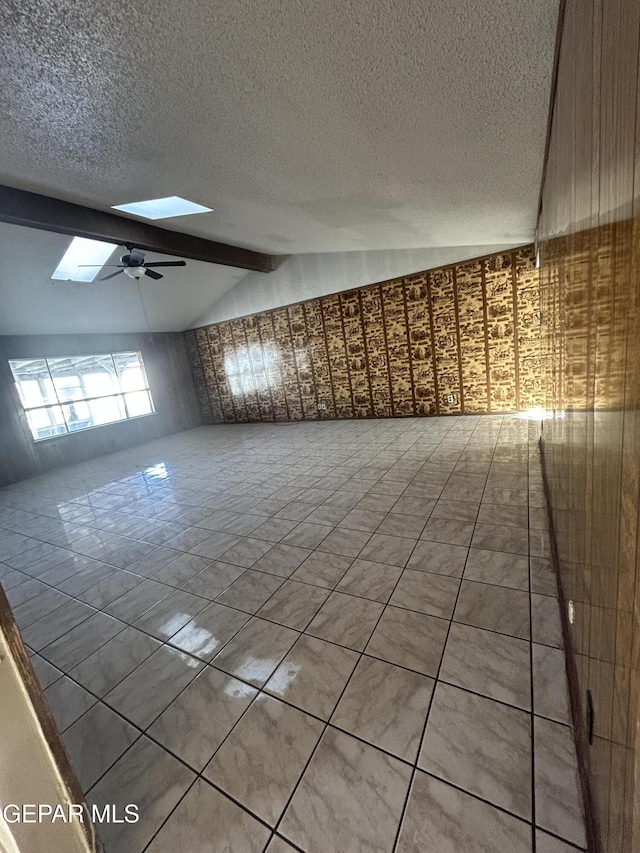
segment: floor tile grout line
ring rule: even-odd
[[[145,555],[130,562],[123,566],[108,562],[108,554],[106,560],[100,556],[94,556],[75,550],[68,545],[72,544],[68,542],[64,545],[57,545],[49,540],[37,539],[37,537],[30,537],[42,544],[46,544],[59,550],[67,550],[71,556],[83,556],[87,558],[98,562],[102,562],[115,568],[119,569],[132,571],[131,567],[135,565],[135,563],[142,559]],[[137,542],[143,544],[148,545],[152,548],[148,553],[152,554],[157,550],[164,548],[173,549],[170,545],[171,539],[161,544],[151,542],[142,538],[135,538],[131,537],[130,540],[132,543]],[[211,536],[217,533],[228,533],[228,535],[237,535],[243,538],[261,538],[259,537],[251,537],[252,530],[247,534],[239,534],[231,532],[227,532],[224,528],[229,525],[224,525],[221,529],[209,528],[197,528],[200,529],[212,530]],[[278,544],[286,544],[282,540],[286,539],[287,533],[278,540],[266,539],[261,539],[261,541],[269,542],[272,547]],[[335,525],[325,524],[320,526],[326,526],[331,528],[332,530],[336,528],[351,530],[358,530],[358,528],[351,528],[339,523]],[[397,515],[402,516],[407,514],[405,513],[393,513],[393,505],[389,510],[385,511],[385,515]],[[174,548],[174,550],[179,550],[185,553],[196,553],[190,549],[184,552],[183,548]],[[373,534],[384,521],[384,518],[377,527],[376,530],[370,531],[362,531]],[[265,516],[266,521],[276,518],[273,516]],[[29,548],[24,551],[18,553],[25,553],[32,549]],[[95,528],[99,532],[106,532],[99,528]],[[362,500],[370,493],[368,492],[363,496]],[[166,565],[170,565],[177,557]],[[217,558],[204,557],[207,559],[215,559]],[[434,500],[437,504],[439,498]],[[410,487],[410,482],[405,489]],[[197,545],[193,545],[192,549],[198,546]],[[454,519],[444,519],[447,520],[456,520]],[[34,562],[39,562],[39,560],[35,560]],[[431,541],[439,541],[437,540],[428,540]],[[122,537],[126,539],[130,537]],[[23,534],[15,534],[18,535],[25,535]],[[402,495],[398,496],[402,498]],[[140,573],[136,572],[134,573],[138,574]],[[430,511],[429,515],[431,515]]]
[[[305,767],[302,772],[302,773],[299,777],[298,781],[294,789],[294,791],[291,795],[281,814],[280,818],[277,823],[275,828],[272,831],[271,839],[276,833],[276,831],[279,826],[280,823],[285,814],[289,804],[290,803],[299,784],[305,771],[309,764],[313,755],[317,749],[318,745],[324,734],[324,733],[328,727],[328,722],[327,722],[324,729],[317,742],[312,754],[309,759]],[[355,673],[355,668],[357,667],[357,663],[356,666],[352,672],[351,676],[350,676],[345,685],[340,695],[334,708],[335,711],[335,707],[339,704],[341,698],[349,683],[353,674],[354,671]],[[178,803],[174,808],[167,816],[164,823],[162,825],[167,822],[177,807]],[[376,627],[382,616],[386,608],[383,608],[379,617],[376,624]],[[150,841],[148,845],[144,849],[146,850],[153,840],[157,834],[157,832],[156,832],[153,837]],[[359,660],[361,659],[364,653],[363,651],[360,656]],[[186,791],[185,794],[181,800],[180,800],[181,802],[185,795],[186,797]],[[229,798],[231,799],[235,802],[236,801],[232,799],[234,798]],[[375,626],[373,630],[375,631]],[[444,652],[444,647],[443,649],[443,654]],[[239,803],[236,804],[240,805]],[[254,702],[250,703],[253,704],[253,703]],[[244,716],[244,715],[245,714],[241,715]],[[396,584],[397,586],[397,581]],[[246,714],[246,709],[245,712]],[[195,785],[195,780],[194,783]],[[218,786],[213,786],[216,787]]]
[[[390,606],[392,605],[388,605],[388,601],[386,602],[381,602],[383,605],[383,609],[382,614],[386,610],[386,606]],[[146,579],[151,579],[154,577],[152,576],[143,576],[145,575],[141,576],[143,580]],[[402,577],[402,575],[406,569],[406,563],[404,568],[401,567],[401,573],[400,577]],[[485,490],[487,487],[488,474],[486,478],[485,476]],[[212,662],[210,661],[204,661],[205,665],[214,665],[210,663]],[[171,587],[174,591],[177,591],[181,588]],[[170,643],[170,641],[165,641],[164,644],[168,645],[172,645]],[[366,596],[356,596],[354,597],[360,598],[364,598],[366,599]],[[455,468],[451,470],[450,477],[451,475],[451,474],[455,473]],[[239,567],[241,568],[247,570],[245,569],[249,569],[252,567]],[[496,445],[494,442],[494,447],[493,452],[495,456],[495,449]],[[529,641],[530,645],[530,649],[531,649],[532,639],[531,641],[531,637]],[[205,596],[205,600],[209,602],[211,602],[211,599],[206,599],[206,597]],[[365,653],[366,652],[364,652],[362,654],[361,652],[360,660]],[[123,570],[127,570],[127,568],[126,567],[122,567],[122,571]],[[388,512],[387,511],[386,515],[392,514]],[[337,528],[337,525],[332,528],[333,529]],[[34,577],[34,579],[37,579],[33,576],[26,576],[29,577]],[[459,582],[461,582],[461,580],[462,579],[458,578]],[[199,657],[198,660],[202,661],[201,657],[200,659]],[[287,581],[285,580],[287,579],[283,580],[283,583]],[[367,741],[363,741],[364,743],[368,743]],[[452,620],[447,620],[451,623]],[[327,725],[332,725],[329,723],[327,723]],[[467,554],[469,553],[467,548]],[[305,583],[302,581],[298,581],[303,583]],[[276,622],[275,624],[281,624]],[[408,486],[405,486],[405,490],[407,487]],[[344,528],[347,529],[352,529],[350,528]],[[437,618],[442,618],[440,617],[434,617]],[[529,582],[531,585],[531,580]],[[429,541],[433,541],[431,540],[426,540]],[[19,570],[14,570],[17,571],[21,571]],[[350,594],[348,593],[343,593],[346,594]],[[372,599],[368,599],[366,600],[371,600]],[[488,630],[486,629],[481,629],[484,630]],[[372,488],[374,487],[370,487],[370,489]],[[464,546],[462,547],[466,547],[468,546]],[[183,553],[187,553],[189,552],[185,552]],[[121,567],[117,567],[117,568],[121,568]],[[312,584],[312,586],[316,586],[314,585]],[[499,586],[501,585],[497,585],[495,586]],[[333,589],[335,590],[335,586]],[[262,618],[264,617],[260,617],[258,618]],[[325,642],[329,642],[331,641],[327,641]],[[185,653],[182,649],[183,653]],[[379,479],[378,481],[375,482],[379,482]],[[444,490],[444,486],[443,489],[441,490]],[[251,614],[254,615],[255,617],[255,614]],[[150,552],[153,553],[153,551]],[[378,749],[380,748],[378,747],[377,747]],[[369,493],[364,493],[367,494]],[[447,543],[442,543],[445,544]],[[160,571],[162,570],[157,570]],[[45,583],[47,582],[42,582]],[[111,614],[106,614],[109,615]],[[426,614],[429,615],[431,614]],[[137,617],[140,618],[142,617]],[[442,663],[442,658],[441,661]],[[101,701],[103,700],[98,700]],[[190,526],[189,524],[188,526]],[[328,524],[327,526],[329,526]],[[250,536],[249,538],[251,538]],[[267,541],[269,541],[268,539]],[[162,547],[161,545],[160,547]],[[169,563],[168,565],[170,565]],[[55,588],[54,586],[53,588]],[[69,597],[71,597],[70,595]],[[206,604],[205,606],[207,606]],[[226,606],[228,606],[227,604]],[[150,609],[152,609],[151,607]],[[146,612],[148,612],[147,610]],[[38,621],[37,619],[36,621]],[[270,619],[269,621],[271,621]],[[70,630],[72,630],[71,628]],[[151,636],[153,636],[152,634]],[[157,639],[156,637],[155,639]],[[53,642],[55,642],[54,640]],[[160,642],[162,642],[161,640]],[[338,645],[337,643],[336,645]],[[188,654],[187,652],[186,654]],[[400,760],[402,760],[401,758]],[[362,498],[361,499],[362,501]],[[482,501],[481,502],[482,504]],[[334,727],[335,729],[335,726]]]
[[[172,638],[166,639],[168,640],[163,640],[159,638],[152,634],[149,635],[153,637],[153,638],[164,644],[171,645],[170,640]],[[137,617],[135,621],[136,621],[141,618],[153,609],[156,605],[152,605],[149,609],[139,616]],[[127,623],[123,621],[125,620],[118,620],[121,621],[125,624],[127,624],[131,626],[131,627],[135,627],[137,630],[141,630],[145,633],[149,633],[140,628],[133,623]],[[101,612],[105,614],[103,615],[111,616],[111,614],[107,613],[105,612],[107,611],[102,611],[98,608],[95,609],[99,612]],[[47,645],[51,645],[56,642],[64,636],[64,634],[59,638],[58,638]],[[188,652],[184,652],[184,650],[182,649],[179,648],[181,647],[172,646],[173,648],[177,648],[187,654],[189,654]],[[39,654],[47,648],[48,646],[44,647],[42,648],[44,649],[38,650],[38,652]],[[276,625],[277,624],[282,624],[280,623],[275,622],[275,620],[266,620],[269,621],[274,621]],[[254,616],[255,616],[257,612],[249,615]],[[444,617],[440,617],[436,616],[433,618],[442,618]],[[69,633],[73,628],[67,632],[65,633]],[[305,583],[301,581],[299,581],[297,582],[303,583]],[[45,614],[45,616],[41,618],[47,618]],[[81,603],[85,603],[86,602],[82,602],[80,599]],[[157,602],[157,604],[161,603],[162,602]],[[432,614],[425,614],[428,615],[434,615]],[[222,649],[222,646],[221,648],[219,651],[223,650]],[[345,594],[350,594],[348,593],[342,593]],[[165,598],[169,597],[170,596],[166,596]],[[228,605],[222,605],[225,606],[230,606]],[[245,611],[239,611],[242,612],[247,612]],[[113,618],[118,618],[116,617],[110,617]],[[257,617],[260,618],[265,618],[263,617]],[[48,660],[48,658],[44,658],[47,660]],[[236,608],[231,608],[234,609],[238,609]],[[73,626],[76,627],[80,627],[78,626]],[[306,631],[306,628],[303,630]],[[212,600],[206,599],[210,601]],[[205,605],[205,607],[207,606],[209,605]],[[290,626],[286,626],[284,627],[288,627]],[[509,636],[511,635],[507,635],[505,636]],[[399,576],[402,577],[402,576],[403,575]],[[43,657],[45,656],[43,655],[42,655]],[[335,592],[335,587],[334,590]],[[358,597],[360,596],[355,596]],[[90,606],[92,605],[87,605]],[[54,612],[56,611],[51,611]],[[91,614],[94,615],[96,614]],[[35,620],[38,621],[40,620]],[[293,629],[296,630],[298,629]],[[485,630],[487,629],[482,629]],[[339,645],[341,644],[336,644]],[[222,594],[221,592],[220,594]],[[165,600],[164,598],[163,600]],[[369,600],[368,598],[367,600]],[[395,604],[394,606],[396,606]],[[192,621],[191,619],[190,621]],[[81,622],[80,624],[82,624]],[[499,633],[498,631],[497,633]],[[107,640],[106,642],[108,642]],[[196,655],[195,657],[197,657]],[[275,595],[275,592],[274,593]]]
[[[361,559],[359,555],[366,546],[366,543],[354,558],[349,555],[340,555],[333,552],[312,549],[311,552],[295,570],[289,576],[278,575],[273,572],[267,572],[261,569],[256,568],[256,564],[260,561],[261,557],[257,559],[252,565],[247,567],[221,561],[216,558],[201,558],[204,559],[210,559],[210,565],[205,567],[178,587],[161,580],[157,580],[156,576],[166,568],[170,568],[172,563],[185,556],[200,556],[198,555],[191,555],[191,552],[183,552],[170,563],[165,566],[160,567],[156,572],[150,575],[142,575],[136,572],[132,572],[130,568],[120,568],[104,563],[106,565],[118,572],[125,572],[130,575],[141,578],[141,583],[145,581],[151,581],[168,587],[175,592],[181,591],[211,601],[217,600],[211,599],[199,593],[195,593],[185,589],[186,584],[197,577],[205,571],[211,568],[211,565],[216,562],[225,562],[225,564],[243,570],[243,573],[249,571],[256,571],[269,576],[277,577],[281,577],[287,580],[294,580],[299,583],[304,583],[313,586],[319,587],[321,585],[293,578],[294,573],[304,564],[308,558],[314,554],[334,554],[334,556],[343,556],[347,559],[351,559],[352,563],[359,559]],[[33,580],[54,589],[71,598],[76,598],[89,606],[96,607],[79,598],[79,594],[73,594],[48,581],[42,580],[42,576],[32,575],[28,573],[23,569],[16,569],[9,567],[12,571],[25,575],[25,580],[10,589],[16,588],[29,580]],[[413,571],[418,571],[429,575],[433,574],[443,577],[455,577],[475,583],[481,583],[490,586],[495,586],[508,589],[513,589],[517,591],[526,591],[516,587],[510,587],[503,584],[499,584],[465,577],[463,576],[447,575],[437,572],[431,572],[428,570],[414,568]],[[469,545],[461,545],[457,543],[453,543],[439,542],[435,540],[424,540],[418,539],[416,544],[421,541],[430,541],[434,544],[453,545],[457,547],[465,547],[471,550],[489,550],[491,553],[500,554],[515,558],[520,557],[525,557],[529,558],[529,555],[518,554],[510,552],[501,551],[490,549],[481,549],[473,548]],[[82,594],[87,593],[102,583],[116,575],[109,575],[108,577],[98,581],[94,584],[86,589],[81,591]],[[381,566],[388,566],[391,568],[412,568],[408,566],[402,567],[373,560]],[[536,594],[551,598],[556,598],[552,595],[547,593],[534,593]],[[75,574],[69,577],[64,579],[59,583],[65,583],[75,577]],[[36,598],[37,594],[20,603],[22,604]],[[358,596],[352,593],[343,593],[353,595],[356,597],[365,598],[367,596]],[[225,587],[216,598],[224,592],[229,587]],[[76,574],[78,576],[84,569],[80,569]],[[118,598],[123,596],[119,596],[108,604],[115,602]],[[320,587],[325,588],[329,589],[329,587]]]
[[[436,692],[440,679],[440,674],[453,621],[453,617],[449,622],[434,682],[434,684],[420,738],[419,739],[416,759],[410,779],[397,827],[393,845],[391,851],[397,851],[416,776],[422,748]],[[462,583],[460,583],[453,609],[452,616],[454,616],[462,587]],[[462,573],[463,577],[469,554],[468,549]],[[491,458],[493,459],[495,452],[495,446]],[[486,480],[484,489],[486,489]]]
[[[150,607],[142,613],[138,615],[134,621],[134,622],[125,622],[125,620],[118,617],[115,617],[111,614],[106,611],[105,611],[100,608],[94,608],[95,612],[99,612],[111,618],[113,618],[117,619],[127,625],[131,627],[133,627],[139,630],[143,631],[143,633],[147,633],[155,639],[164,644],[166,644],[171,645],[170,640],[171,638],[164,640],[157,637],[149,632],[148,632],[136,625],[135,625],[135,621],[137,621],[142,618],[152,610],[158,604],[160,604],[172,595],[172,593],[168,593],[168,595],[163,599],[162,599],[158,602]],[[82,622],[77,625],[65,632],[46,646],[39,650],[35,650],[39,654],[40,654],[50,645],[51,645],[56,642],[67,634],[69,633],[81,624],[82,624]],[[89,605],[81,599],[79,599],[74,596],[72,596],[67,593],[60,590],[57,590],[57,588],[49,585],[50,584],[46,584],[46,585],[51,587],[49,588],[55,589],[65,595],[74,600],[76,600],[83,604],[85,604],[85,606],[92,607],[92,605]],[[210,603],[220,603],[215,599],[207,599],[203,596],[197,596],[202,598]],[[220,593],[217,597],[218,597],[224,593],[235,581],[234,581]],[[181,591],[185,591],[180,588],[179,588],[169,587],[175,591],[173,592]],[[406,568],[406,565],[402,570],[399,580],[401,579],[404,572]],[[181,647],[172,646],[172,648],[177,648],[187,654],[189,654],[190,653],[186,652],[182,649],[179,648]],[[372,599],[367,599],[361,596],[352,596],[358,598],[362,598],[365,600],[370,600]],[[442,618],[444,617],[439,617],[434,615],[435,614],[424,614],[427,615],[431,615],[435,618]],[[276,624],[283,624],[275,622],[275,620],[271,620],[267,619],[266,621],[274,622]],[[257,614],[257,610],[255,613],[249,614],[251,618],[251,616],[256,616]],[[46,615],[40,618],[45,619],[51,614],[45,614]],[[504,636],[511,636],[513,635],[501,634],[501,632],[492,632],[495,633],[499,633]],[[390,605],[387,603],[389,602],[385,603],[385,607],[388,606],[398,606],[396,605]],[[267,603],[267,601],[273,596],[271,596],[266,600],[262,606]],[[91,616],[95,615],[95,613],[88,615],[87,619]],[[221,606],[229,607],[229,605],[223,604]],[[30,624],[30,625],[34,623],[40,621],[39,619]],[[341,593],[347,595],[351,595],[353,594],[347,593]],[[249,569],[244,569],[244,572],[251,570]],[[147,580],[151,580],[153,578],[144,578]],[[306,583],[303,581],[297,581],[300,583]],[[205,609],[208,605],[206,605],[201,609]],[[239,608],[233,608],[233,607],[230,609],[234,609],[239,610]],[[311,586],[317,586],[312,584],[307,584]],[[277,591],[276,589],[272,595],[274,595]],[[332,591],[336,591],[336,590],[335,586]],[[101,646],[97,649],[93,651],[96,651],[101,648]],[[55,614],[55,610],[50,612]],[[222,651],[222,646],[221,648],[217,651]],[[429,573],[425,572],[425,574],[431,574],[433,573]],[[306,627],[303,632],[300,633],[303,633],[306,631]],[[464,578],[461,576],[460,581]],[[421,612],[419,611],[410,611],[413,612]],[[287,579],[291,579],[290,575]],[[241,612],[248,612],[246,611],[238,611]],[[484,630],[491,630],[489,629],[481,629]],[[194,593],[189,593],[195,595],[197,595]],[[282,577],[280,576],[273,576],[276,577]],[[49,659],[45,657],[46,661],[47,660]],[[287,580],[285,579],[286,580],[282,582],[284,583]],[[192,618],[196,618],[197,615]],[[505,552],[499,552],[502,553],[507,553]],[[404,609],[409,609],[407,608],[401,608]],[[257,617],[260,618],[265,618],[263,617]],[[465,623],[459,623],[462,624],[467,624]],[[463,576],[464,574],[464,569],[463,571]],[[380,564],[383,565],[387,565],[385,564]],[[86,620],[83,620],[83,622],[86,621]],[[353,559],[357,559],[357,557]],[[241,568],[243,567],[239,567],[237,568]],[[17,570],[15,571],[19,571],[21,570]],[[436,574],[438,573],[434,573],[432,574]],[[395,587],[394,585],[394,589],[395,591]],[[30,626],[26,626],[24,627],[28,627]],[[290,626],[286,626],[284,627],[288,627]],[[292,630],[296,630],[298,629],[294,629]],[[116,601],[117,599],[113,600]],[[314,553],[316,552],[311,552]],[[143,582],[142,580],[141,583]],[[46,582],[41,582],[44,583]],[[191,621],[193,620],[188,620]],[[456,621],[458,620],[453,620]],[[109,641],[104,641],[107,642]],[[341,644],[336,644],[339,645]],[[193,656],[196,657],[198,656]]]
[[[278,831],[290,805],[319,746],[329,726],[331,718],[335,712],[350,683],[357,668],[364,655],[369,642],[380,622],[389,605],[385,605],[380,613],[365,645],[359,655],[358,660],[338,697],[331,714],[315,747],[298,778],[298,779],[286,803],[274,828],[274,834]],[[392,595],[400,580],[402,573],[397,580],[391,595]],[[410,554],[405,563],[404,571],[411,555]],[[429,702],[429,707],[433,696],[433,692]]]
[[[61,677],[66,677],[75,683],[89,693],[114,710],[118,710],[105,701],[105,698],[108,693],[120,684],[147,661],[154,654],[163,646],[168,646],[172,650],[180,652],[185,655],[204,665],[193,679],[171,701],[169,705],[173,703],[192,682],[199,675],[204,671],[204,667],[208,666],[228,676],[232,677],[250,687],[265,693],[294,708],[301,710],[310,715],[323,722],[328,722],[309,711],[305,710],[283,698],[274,694],[269,693],[265,688],[267,683],[278,667],[281,665],[282,661],[278,663],[269,677],[262,687],[256,687],[256,685],[246,680],[235,674],[226,671],[214,663],[215,658],[219,652],[222,652],[226,646],[235,638],[240,631],[250,623],[252,615],[246,614],[249,615],[249,619],[218,649],[213,657],[208,659],[202,658],[183,649],[178,646],[173,645],[170,640],[163,641],[153,635],[138,628],[135,630],[139,630],[151,639],[155,640],[160,644],[157,649],[137,664],[132,671],[125,675],[102,696],[94,692],[88,688],[81,682],[76,679],[72,673],[73,669],[77,666],[86,661],[93,654],[100,650],[112,640],[116,639],[127,627],[134,627],[136,626],[126,623],[122,623],[125,627],[122,629],[115,635],[104,641],[98,648],[93,651],[86,657],[76,663],[69,669],[63,669],[57,664],[42,655],[41,651],[35,652],[35,654],[41,657],[49,664],[59,671],[61,673]],[[501,700],[473,690],[445,679],[439,679],[443,683],[447,684],[467,693],[481,697],[497,703],[504,706],[529,713],[530,712],[520,706]],[[351,651],[357,651],[351,647],[342,645],[333,641],[318,637],[312,634],[307,634],[306,630],[300,631],[297,629],[289,629],[296,631],[299,635],[291,646],[289,652],[302,636],[311,637],[315,639],[319,639],[331,645]],[[423,673],[398,663],[390,664],[402,670],[424,676],[429,678],[433,678],[433,676],[427,676]],[[383,658],[377,657],[366,651],[366,646],[364,651],[360,653],[362,657],[366,657],[383,662],[390,663]],[[571,728],[567,724],[548,716],[540,714],[535,715],[553,722],[555,722],[568,728]],[[434,618],[451,623],[453,620],[435,616]],[[279,625],[280,623],[271,622],[274,624]],[[282,660],[286,658],[287,651]],[[478,629],[483,631],[488,629]],[[263,620],[267,622],[272,620]],[[243,611],[237,611],[239,612],[246,613]],[[430,614],[422,614],[426,616]],[[464,623],[456,623],[460,625]],[[286,628],[290,626],[282,626]],[[496,632],[488,632],[492,634]]]
[[[120,538],[130,539],[133,541],[139,541],[144,542],[151,545],[155,548],[164,547],[168,547],[168,543],[175,537],[170,537],[170,539],[165,541],[166,542],[161,544],[150,542],[141,538],[129,537],[125,534],[114,533],[110,535],[118,536]],[[363,495],[360,500],[363,500],[369,493],[372,488],[374,488],[376,483],[380,482],[380,480],[384,478],[383,474],[378,480],[374,481],[374,486],[369,487],[369,491],[368,489]],[[409,487],[414,480],[419,476],[420,471],[419,470],[415,476],[409,481],[405,487],[405,491]],[[101,529],[103,528],[96,527],[95,529],[99,530],[101,532],[110,533],[110,531]],[[155,516],[141,516],[141,518],[148,520]],[[186,529],[193,527],[198,527],[194,524],[186,525]],[[120,511],[126,509],[127,503],[119,510],[110,510],[113,511]],[[228,522],[223,525],[222,530],[226,527],[233,522]],[[450,473],[455,473],[455,468],[454,470]],[[319,505],[321,506],[324,505],[324,502]],[[56,547],[65,547],[63,546],[53,546]],[[295,498],[294,501],[291,501],[288,503],[295,502]],[[52,518],[53,521],[58,519]],[[427,459],[423,464],[426,464]],[[207,528],[200,528],[203,529],[209,529]],[[362,468],[358,469],[362,471]],[[80,506],[84,506],[81,503]],[[193,505],[196,507],[199,505]],[[173,523],[172,521],[167,523]],[[24,535],[23,533],[18,535]],[[46,515],[42,517],[47,517]],[[275,516],[270,516],[272,518]],[[64,520],[61,521],[64,523]],[[81,524],[78,526],[82,526]],[[436,448],[437,450],[437,445]],[[135,503],[135,498],[134,501]],[[396,502],[397,504],[397,499]],[[74,522],[69,522],[72,523]],[[87,525],[90,526],[92,525]]]

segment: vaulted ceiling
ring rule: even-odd
[[[41,0],[37,4],[6,0],[0,11],[0,37],[5,55],[0,74],[0,182],[105,210],[116,204],[176,194],[213,208],[213,213],[159,221],[163,227],[276,254],[526,243],[533,237],[543,159],[557,17],[558,0],[263,0],[109,0]],[[223,289],[229,275],[212,266],[209,271]],[[0,287],[6,288],[6,274],[0,270]],[[175,307],[174,327],[183,319]]]
[[[184,268],[162,270],[164,277],[158,282],[144,276],[139,282],[122,275],[112,280],[102,282],[98,278],[90,283],[51,280],[51,275],[70,243],[71,237],[0,222],[0,334],[36,334],[105,333],[184,330],[247,274],[247,270],[190,260]],[[168,256],[146,253],[146,260],[170,260]],[[124,249],[115,250],[109,262],[117,262]]]

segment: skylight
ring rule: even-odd
[[[51,279],[85,282],[92,282],[115,249],[117,245],[81,237],[74,237],[64,255],[52,275]]]
[[[119,210],[149,219],[154,220],[207,212],[211,212],[212,209],[176,196],[136,202],[113,206],[113,209]]]

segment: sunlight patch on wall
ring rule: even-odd
[[[250,345],[245,347],[239,347],[224,357],[224,368],[227,381],[232,395],[241,396],[246,393],[253,393],[270,389],[269,376],[279,372],[281,361],[280,354],[274,345]]]

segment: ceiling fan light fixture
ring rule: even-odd
[[[123,270],[126,275],[133,279],[138,279],[145,274],[145,270],[144,266],[139,266],[137,267],[128,267]]]

